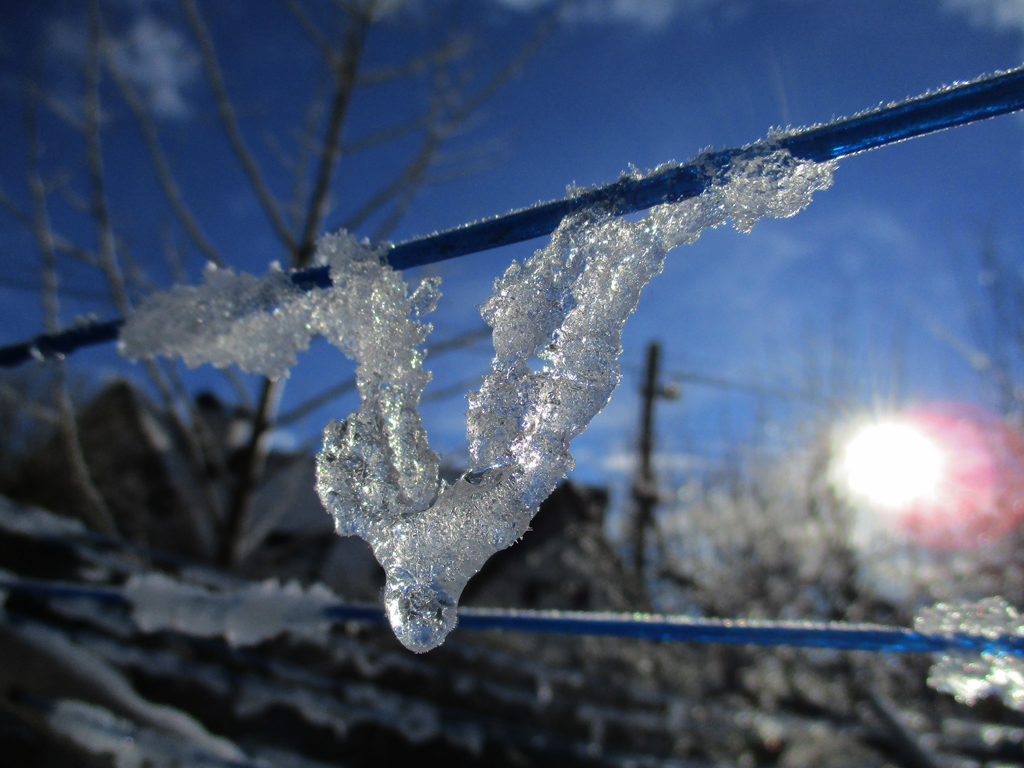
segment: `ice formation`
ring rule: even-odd
[[[713,184],[697,198],[656,207],[646,219],[634,223],[591,209],[567,218],[553,234],[550,244],[522,265],[514,262],[495,284],[494,294],[480,310],[492,330],[496,356],[481,389],[470,394],[467,427],[473,469],[451,486],[437,484],[435,457],[414,413],[425,378],[417,360],[405,362],[372,347],[373,357],[358,356],[361,408],[344,422],[328,424],[318,463],[318,484],[322,501],[335,519],[339,535],[356,534],[368,541],[386,572],[385,607],[399,641],[416,652],[437,646],[456,623],[456,604],[465,585],[493,553],[512,544],[525,532],[539,505],[572,466],[568,445],[606,404],[619,380],[618,360],[623,323],[636,306],[641,288],[662,269],[664,256],[673,247],[694,241],[702,230],[730,219],[745,232],[763,215],[790,216],[808,203],[813,192],[830,185],[832,164],[804,163],[767,144],[754,146],[715,173]],[[377,329],[398,322],[401,312],[384,304],[368,324]],[[544,364],[535,373],[528,362],[538,356]]]
[[[333,622],[325,615],[325,609],[338,604],[339,599],[322,584],[314,584],[307,590],[295,581],[284,585],[273,580],[244,586],[240,589],[224,592],[213,592],[202,587],[180,583],[163,573],[134,574],[125,584],[123,590],[133,607],[132,616],[136,625],[143,631],[172,630],[205,637],[223,637],[234,647],[251,646],[286,632],[314,641],[323,640],[329,632]]]
[[[644,220],[632,223],[601,210],[585,210],[564,219],[548,245],[523,264],[511,264],[480,311],[492,330],[496,356],[480,391],[470,393],[467,425],[472,469],[450,487],[438,479],[438,456],[430,450],[417,409],[428,376],[417,348],[430,328],[408,318],[431,311],[438,297],[437,282],[425,280],[413,294],[377,251],[343,233],[321,239],[317,262],[330,265],[334,289],[299,290],[280,270],[260,279],[211,268],[204,287],[176,289],[149,299],[130,317],[121,334],[121,351],[130,358],[181,355],[190,366],[206,361],[281,377],[314,334],[322,334],[358,363],[359,411],[326,426],[317,468],[319,493],[340,535],[357,535],[368,541],[386,572],[385,607],[397,637],[410,649],[422,652],[440,644],[456,622],[456,604],[466,583],[493,553],[510,545],[525,532],[539,505],[572,466],[568,445],[606,404],[619,381],[618,359],[623,323],[636,306],[642,287],[662,269],[665,254],[675,246],[693,242],[705,228],[719,226],[729,218],[744,233],[762,216],[788,217],[809,203],[812,193],[829,185],[834,163],[802,162],[770,142],[750,146],[722,166],[705,154],[694,162],[713,180],[699,197],[654,208]],[[536,372],[529,362],[536,357],[544,364]]]
[[[1024,657],[1011,653],[995,651],[984,651],[980,654],[958,653],[943,653],[929,671],[928,683],[932,688],[953,694],[957,700],[972,705],[980,698],[991,695],[999,696],[1008,707],[1024,712]],[[992,596],[977,603],[938,604],[920,611],[915,621],[915,629],[921,633],[942,635],[963,634],[992,638],[1003,636],[1024,637],[1024,618],[1002,598]]]
[[[351,357],[366,353],[362,346],[367,342],[351,330],[363,326],[360,316],[377,305],[404,306],[406,314],[429,312],[439,296],[437,279],[424,280],[412,297],[406,296],[406,286],[393,270],[382,270],[383,252],[342,233],[320,239],[317,264],[330,266],[335,288],[313,288],[305,291],[275,264],[262,279],[208,265],[204,286],[178,286],[149,296],[130,316],[119,334],[119,352],[129,359],[150,359],[158,356],[181,357],[191,368],[207,362],[217,367],[236,365],[245,371],[275,378],[284,377],[296,362],[296,352],[307,349],[312,338],[321,334]],[[408,335],[386,341],[411,351],[425,332],[419,324],[407,321],[403,327]]]

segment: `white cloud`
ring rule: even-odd
[[[665,24],[680,12],[693,13],[718,5],[728,6],[735,4],[735,0],[577,0],[568,5],[565,15],[568,20],[577,20],[597,23],[606,22],[620,22],[633,23],[643,27],[652,28]],[[501,6],[517,11],[528,12],[544,6],[552,5],[556,0],[496,0]]]
[[[109,39],[112,64],[133,84],[155,115],[160,117],[177,118],[186,116],[189,112],[185,94],[188,87],[197,77],[199,72],[199,56],[182,33],[145,12],[130,23],[124,33],[111,33]],[[56,19],[48,24],[46,30],[47,49],[59,58],[81,65],[85,60],[87,53],[87,36],[83,25],[64,19]]]
[[[183,117],[189,112],[183,91],[197,77],[200,58],[181,33],[149,15],[144,15],[133,22],[126,34],[112,41],[112,55],[114,66],[140,89],[155,114],[164,117]]]
[[[999,30],[1014,30],[1024,32],[1024,0],[943,0],[944,6],[949,10],[967,12],[974,23],[980,26],[989,26]]]

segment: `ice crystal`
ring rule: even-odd
[[[986,650],[978,654],[951,652],[937,655],[937,661],[929,670],[928,685],[937,690],[953,694],[958,701],[972,705],[981,698],[991,695],[999,696],[1007,706],[1024,712],[1024,657],[1004,651]],[[921,610],[915,621],[915,630],[928,634],[964,634],[993,639],[1003,636],[1024,637],[1024,618],[1008,603],[1000,597],[990,597],[975,603],[940,604]]]

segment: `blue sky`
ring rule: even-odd
[[[1024,0],[701,0],[596,0],[580,3],[527,65],[450,143],[441,173],[477,166],[480,172],[421,190],[391,238],[400,240],[563,195],[567,184],[609,183],[631,164],[641,169],[765,137],[772,126],[813,124],[1021,63],[1024,58]],[[956,398],[992,405],[994,396],[930,325],[972,343],[968,302],[977,292],[977,254],[984,235],[990,232],[1008,261],[1024,263],[1024,120],[1011,116],[886,148],[840,162],[834,185],[794,219],[760,222],[749,236],[722,228],[669,255],[665,272],[649,285],[624,333],[623,384],[611,403],[573,447],[579,479],[611,483],[628,469],[636,434],[638,373],[647,341],[661,340],[666,369],[802,390],[839,372],[865,407],[892,394],[896,357],[903,361],[906,399]],[[159,118],[161,137],[187,197],[209,235],[236,268],[259,274],[283,254],[244,176],[227,149],[198,60],[197,48],[173,2],[121,0],[105,3],[116,53]],[[316,57],[280,4],[203,3],[243,125],[277,195],[287,197],[290,181],[276,155],[292,150],[316,76]],[[8,3],[0,14],[0,186],[25,204],[23,81],[37,71],[57,103],[76,104],[83,37],[80,2]],[[478,32],[471,77],[483,77],[515,52],[552,4],[539,0],[464,3],[457,18],[446,3],[421,0],[389,17],[369,39],[368,67],[403,58],[462,22]],[[169,218],[127,109],[114,100],[105,130],[111,203],[126,242],[155,284],[171,283],[160,252]],[[719,453],[731,439],[748,440],[758,403],[747,395],[687,384],[680,401],[659,404],[659,451],[664,468],[678,471]],[[446,339],[479,323],[476,309],[510,260],[527,258],[542,242],[467,257],[421,271],[442,276],[445,296],[433,318],[435,339]],[[344,162],[337,178],[337,212],[326,219],[334,227],[407,160],[415,146],[405,140]],[[353,102],[348,140],[400,123],[424,102],[424,84],[416,79],[407,85],[363,90]],[[284,411],[350,374],[351,366],[332,347],[318,342],[302,357],[285,392]],[[37,294],[0,284],[0,344],[17,341],[43,328]],[[423,406],[432,446],[458,463],[464,446],[464,400],[456,397]],[[0,256],[7,281],[38,282],[38,257],[29,233],[9,218],[0,220]],[[69,189],[82,194],[80,145],[51,116],[44,118],[46,169],[70,175]],[[491,352],[485,341],[466,351],[428,361],[438,392],[485,371]],[[107,375],[143,376],[110,348],[77,354],[74,364]],[[770,401],[770,437],[791,442],[807,409]],[[342,418],[355,406],[340,399],[295,426],[297,439],[311,438],[329,418]],[[56,199],[51,212],[60,231],[89,240],[84,218]],[[63,298],[63,320],[90,312],[111,316],[108,303],[69,295]],[[104,292],[95,272],[69,266],[63,284],[75,292]],[[229,392],[217,374],[200,369],[188,382]],[[190,280],[198,281],[203,260],[193,250],[187,263]]]

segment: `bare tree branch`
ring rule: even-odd
[[[70,188],[70,179],[64,174],[60,174],[57,180],[51,184],[53,189],[71,208],[82,213],[91,214],[91,208],[89,200]]]
[[[244,410],[251,410],[252,405],[249,393],[242,379],[239,375],[237,371],[231,368],[224,368],[221,372],[235,391],[239,403]]]
[[[276,424],[280,427],[286,426],[299,420],[330,402],[356,389],[357,384],[356,379],[352,377],[316,396],[310,398],[278,418]]]
[[[230,475],[221,446],[215,438],[206,420],[196,406],[195,400],[189,395],[174,362],[165,359],[163,367],[167,380],[172,388],[178,402],[182,404],[188,414],[194,434],[200,450],[198,455],[205,457],[207,466],[216,478],[223,483],[229,483]],[[214,507],[215,512],[220,507]]]
[[[188,275],[185,269],[183,249],[177,243],[170,225],[165,222],[162,227],[161,248],[167,266],[175,283],[184,284],[188,281]]]
[[[481,372],[472,376],[464,378],[452,385],[441,390],[429,391],[425,392],[420,401],[422,403],[442,401],[455,397],[464,396],[474,387],[479,387],[482,379],[484,378],[485,374]]]
[[[254,191],[268,216],[274,229],[289,251],[295,252],[297,245],[281,213],[279,205],[270,191],[254,157],[246,145],[238,125],[234,107],[227,92],[212,39],[194,0],[181,0],[181,4],[188,22],[199,44],[205,72],[212,88],[219,113],[231,146],[249,179]]]
[[[345,44],[342,52],[333,67],[334,90],[325,138],[320,154],[318,171],[307,209],[300,239],[296,245],[289,242],[294,266],[303,267],[311,260],[320,223],[326,210],[333,171],[339,154],[340,136],[351,99],[357,69],[373,14],[373,2],[368,2],[350,8]],[[266,456],[266,436],[274,423],[285,381],[265,379],[253,418],[250,439],[241,456],[238,482],[230,504],[217,559],[223,565],[236,565],[240,554],[240,544],[248,527],[254,493],[261,480]],[[206,40],[204,59],[213,63],[212,48],[192,0],[181,0],[191,11],[194,29]]]
[[[55,98],[44,92],[39,88],[37,95],[37,103],[44,105],[59,119],[78,132],[85,133],[85,121],[83,116],[76,114],[70,106],[65,102]]]

